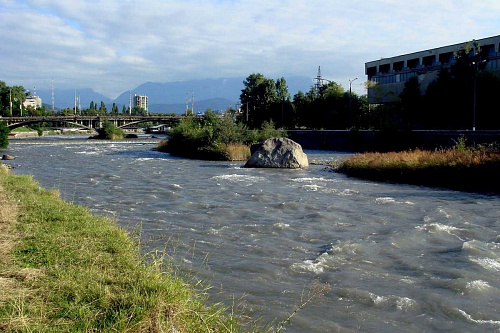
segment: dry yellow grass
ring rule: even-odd
[[[470,190],[477,190],[500,191],[498,172],[500,168],[500,150],[482,148],[478,149],[466,148],[461,149],[453,148],[454,149],[432,151],[418,150],[399,152],[377,153],[367,153],[354,155],[344,160],[336,167],[337,171],[353,176],[369,179],[393,181],[405,183],[440,186]]]
[[[233,161],[245,161],[249,159],[250,157],[250,150],[249,146],[242,144],[232,143],[234,144],[227,144],[225,149],[228,160]]]

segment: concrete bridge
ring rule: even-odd
[[[36,123],[48,122],[57,123],[72,124],[81,128],[90,129],[98,128],[102,127],[102,122],[107,120],[113,123],[116,127],[123,128],[142,123],[149,122],[157,122],[173,126],[179,123],[185,116],[163,116],[159,115],[137,116],[121,115],[113,116],[109,115],[105,116],[91,116],[70,115],[66,116],[39,116],[17,117],[6,117],[0,118],[0,121],[5,121],[10,129],[21,127]]]

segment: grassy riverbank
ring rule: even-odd
[[[463,140],[458,142],[456,147],[446,150],[427,151],[417,150],[401,152],[379,153],[368,153],[354,155],[344,160],[335,166],[335,170],[351,176],[367,179],[382,181],[392,181],[402,183],[445,187],[459,190],[500,192],[500,178],[498,174],[500,167],[500,149],[491,147],[481,147],[477,148],[465,147]]]
[[[45,332],[70,332],[81,331],[116,332],[239,332],[235,319],[219,305],[207,306],[207,294],[184,282],[173,265],[165,264],[161,255],[142,257],[136,243],[109,219],[93,216],[86,208],[67,203],[60,199],[57,191],[43,189],[29,176],[18,176],[10,174],[0,164],[0,331]]]

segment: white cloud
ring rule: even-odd
[[[52,79],[70,87],[90,87],[112,97],[146,81],[164,82],[198,78],[239,76],[244,77],[253,72],[260,72],[271,77],[291,75],[315,76],[318,65],[322,66],[323,75],[347,87],[349,78],[358,77],[360,82],[364,81],[364,63],[375,59],[496,35],[500,30],[500,2],[493,0],[474,2],[459,0],[424,0],[410,4],[400,1],[378,0],[369,1],[353,0],[349,2],[320,0],[313,2],[301,0],[262,0],[230,1],[202,0],[98,1],[32,0],[18,1],[0,0],[0,54],[3,64],[1,79],[10,84],[22,84],[26,86],[48,84]],[[354,88],[363,93],[361,86]]]

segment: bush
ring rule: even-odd
[[[9,144],[8,139],[8,135],[10,131],[5,122],[0,122],[0,148],[6,148],[8,145]]]
[[[92,138],[99,139],[106,139],[111,140],[122,139],[124,138],[124,134],[122,130],[114,125],[114,124],[108,121],[104,121],[101,128],[97,129],[98,135]]]
[[[237,123],[229,114],[222,117],[208,110],[202,118],[187,118],[181,121],[171,132],[167,142],[163,142],[158,145],[157,150],[170,153],[173,155],[191,158],[195,158],[211,160],[247,160],[250,156],[250,152],[249,145],[266,139],[272,137],[282,137],[287,133],[275,129],[272,122],[265,122],[260,131],[255,130],[251,131],[241,123]]]

